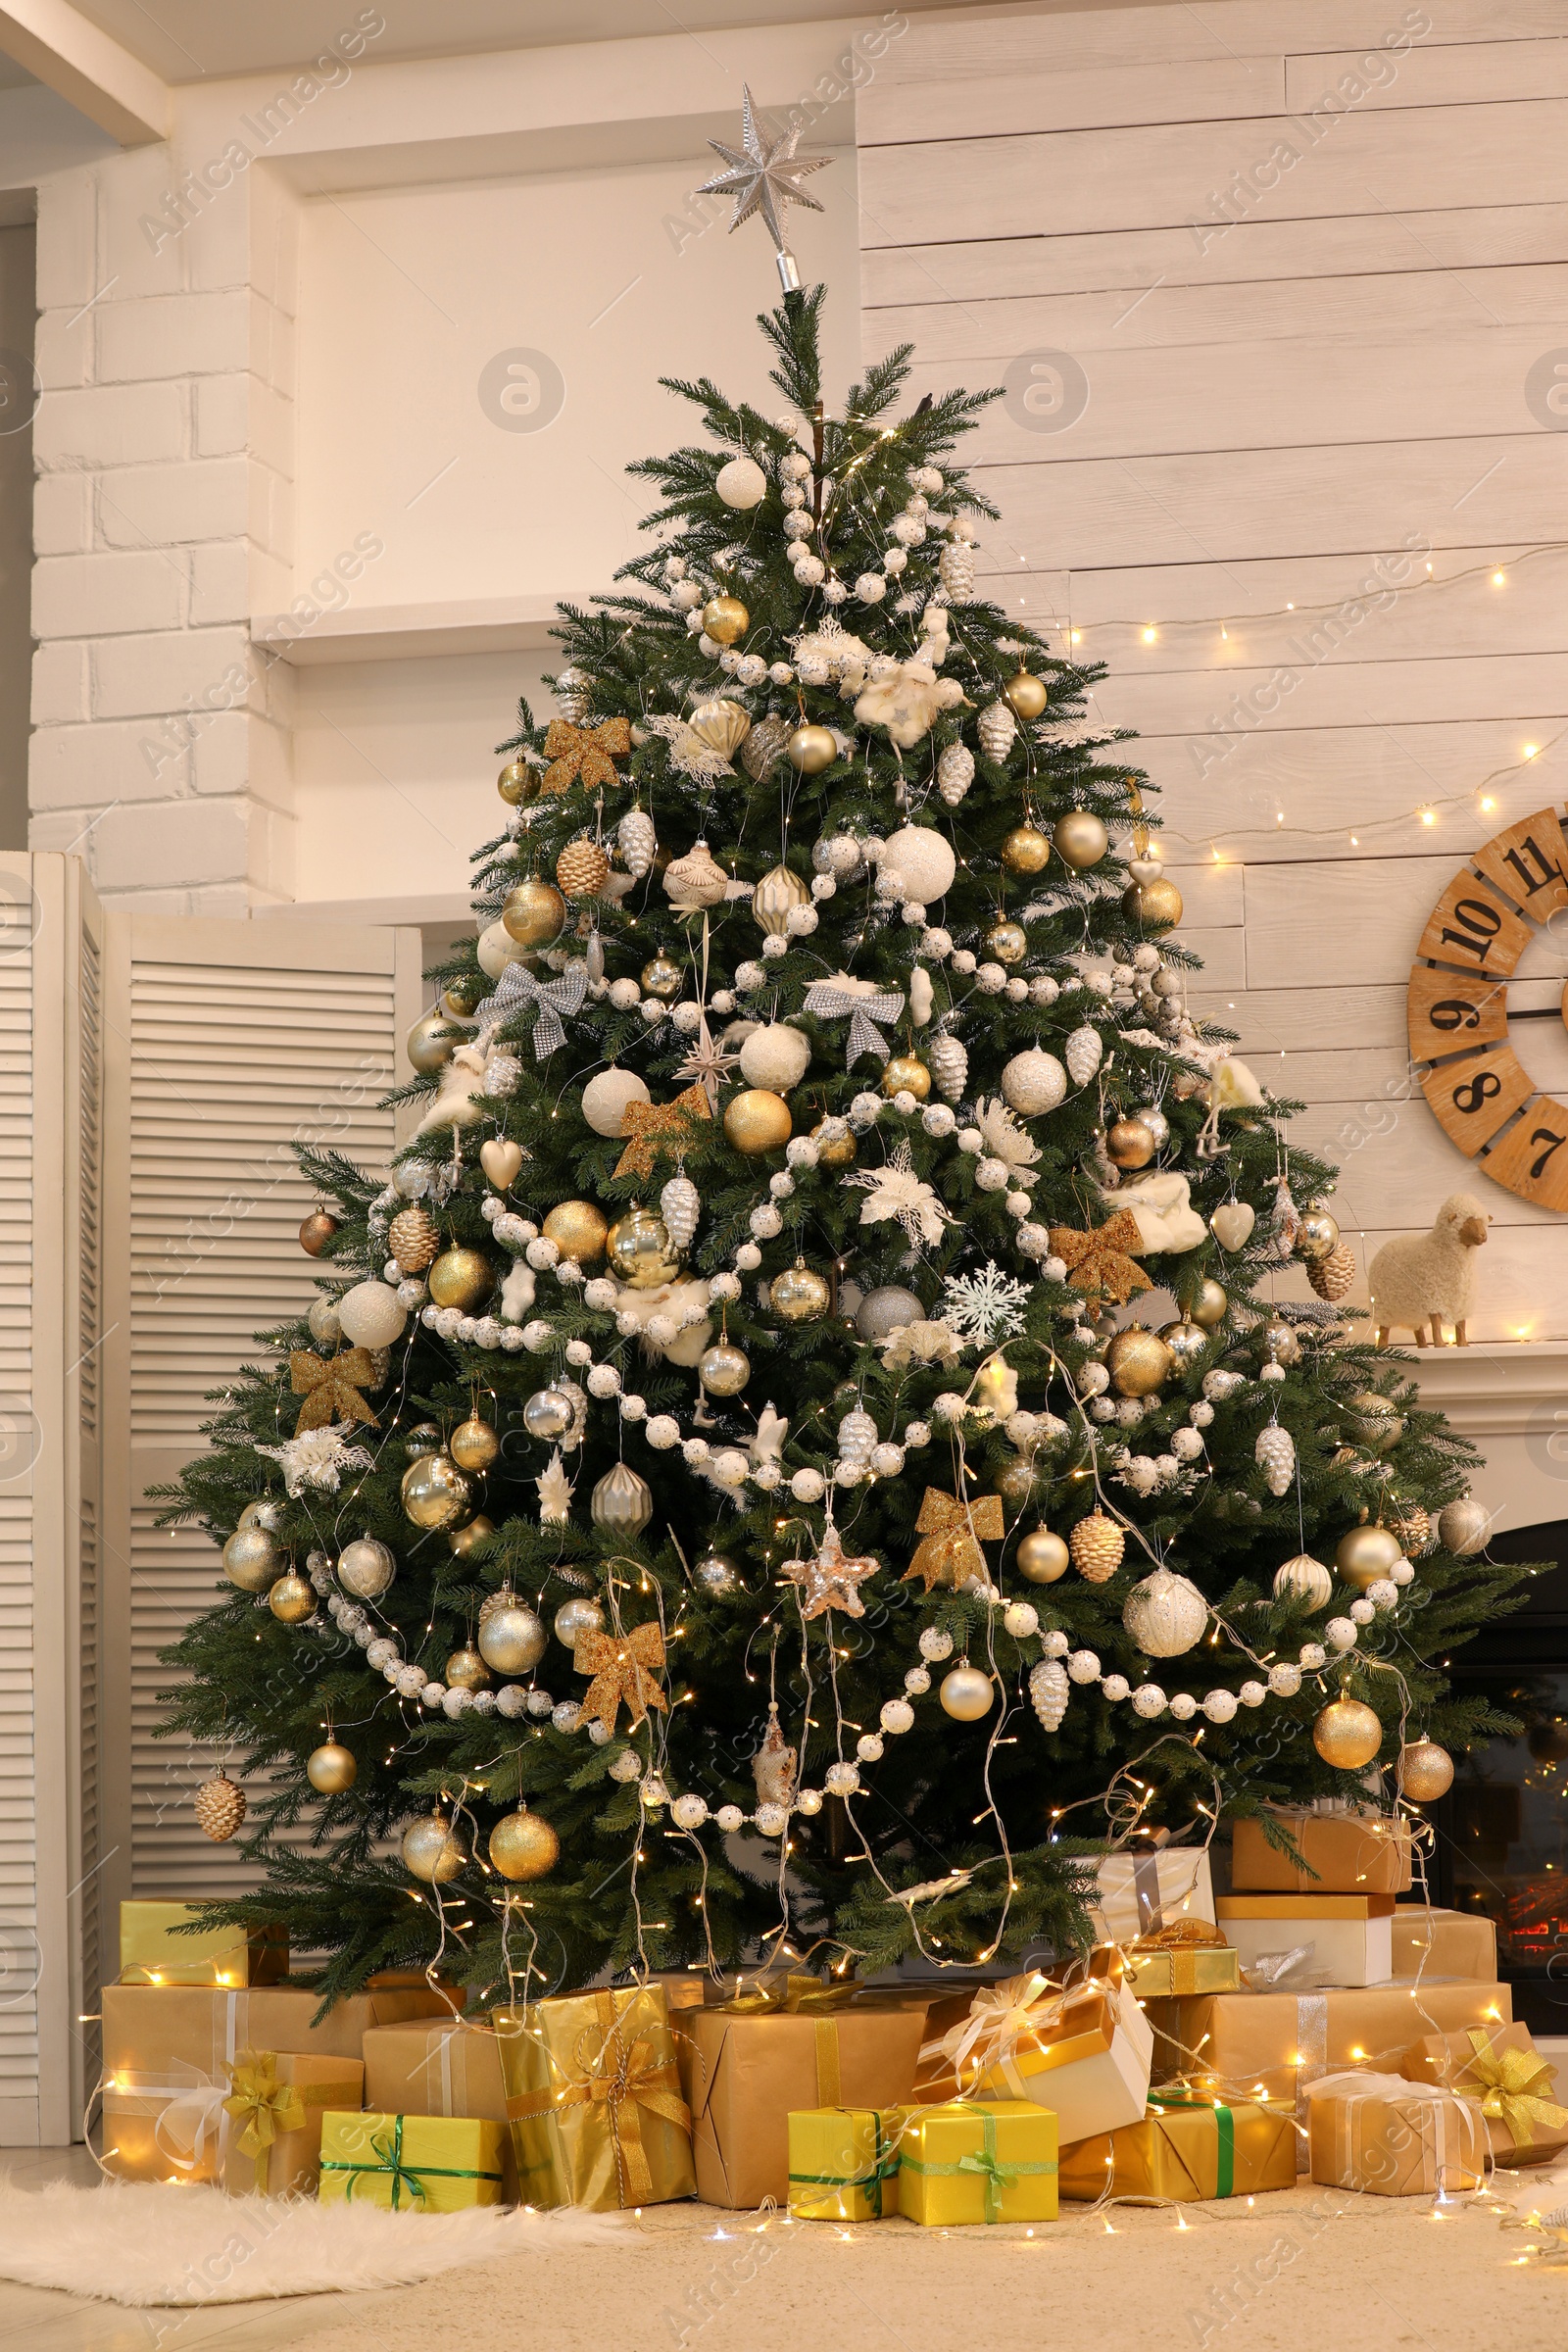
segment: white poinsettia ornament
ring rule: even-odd
[[[1026,1130],[1020,1126],[1005,1102],[998,1098],[977,1099],[973,1122],[983,1137],[987,1153],[1005,1164],[1010,1185],[1019,1189],[1029,1189],[1037,1180],[1037,1164],[1041,1156],[1040,1148]]]
[[[373,1458],[363,1446],[347,1444],[345,1431],[331,1427],[307,1431],[275,1446],[258,1446],[255,1450],[281,1463],[287,1494],[295,1498],[308,1488],[335,1492],[339,1489],[341,1475],[344,1469],[372,1469]]]
[[[855,1172],[844,1179],[846,1185],[864,1189],[868,1195],[861,1208],[859,1221],[863,1226],[896,1219],[912,1245],[935,1245],[949,1219],[932,1187],[915,1175],[908,1144],[900,1142],[888,1163],[879,1168]]]

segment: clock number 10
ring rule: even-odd
[[[1445,928],[1441,934],[1442,941],[1475,956],[1479,964],[1485,962],[1492,942],[1501,930],[1503,918],[1501,910],[1489,903],[1478,899],[1466,899],[1456,902],[1453,910],[1454,920],[1462,929]]]

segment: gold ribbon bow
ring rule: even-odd
[[[666,1700],[651,1670],[664,1666],[664,1643],[658,1624],[650,1619],[623,1637],[604,1632],[585,1634],[574,1647],[574,1669],[593,1678],[580,1709],[580,1718],[602,1720],[608,1732],[613,1732],[619,1703],[625,1699],[632,1728],[643,1721],[651,1704],[663,1712]]]
[[[613,717],[584,729],[563,719],[552,719],[546,734],[545,751],[550,762],[542,778],[541,793],[565,792],[579,777],[586,790],[618,782],[612,760],[625,757],[631,749],[630,724],[624,717]]]
[[[1151,1280],[1132,1255],[1142,1245],[1141,1229],[1131,1211],[1118,1210],[1101,1228],[1082,1230],[1064,1226],[1049,1228],[1051,1251],[1068,1265],[1071,1287],[1085,1297],[1102,1294],[1120,1305],[1135,1292],[1151,1289]]]
[[[921,1578],[927,1592],[937,1586],[957,1589],[972,1576],[984,1576],[987,1568],[979,1542],[1001,1540],[1004,1532],[1004,1507],[1000,1495],[983,1495],[969,1501],[927,1488],[915,1525],[922,1538],[902,1582]]]
[[[784,1977],[774,1976],[761,1979],[750,1989],[739,1991],[715,2007],[725,2014],[749,2015],[778,2012],[794,2014],[834,2012],[852,2002],[862,1988],[856,1977],[833,1983],[807,1972],[791,1972]]]
[[[606,2110],[614,2139],[623,2205],[650,2202],[654,2182],[642,2134],[640,2109],[646,2109],[684,2133],[691,2132],[691,2111],[679,2093],[677,2069],[673,2063],[652,2064],[650,2041],[641,2035],[627,2044],[621,2033],[613,1994],[606,1990],[595,1994],[599,2045],[594,2048],[595,2029],[584,2030],[573,2052],[574,2080],[508,2103],[514,2119],[559,2113],[575,2105]]]
[[[239,2152],[255,2160],[258,2190],[266,2194],[270,2149],[277,2136],[305,2128],[307,2107],[296,2087],[278,2082],[276,2052],[245,2050],[230,2070],[232,2091],[222,2102],[225,2111],[241,2125],[236,2142]]]
[[[1481,2028],[1467,2030],[1474,2053],[1462,2071],[1485,2087],[1481,2110],[1487,2119],[1504,2121],[1517,2150],[1533,2145],[1535,2124],[1556,2132],[1568,2127],[1568,2111],[1544,2093],[1552,2087],[1554,2073],[1535,2051],[1494,2047]]]
[[[296,1434],[327,1425],[339,1418],[378,1427],[377,1417],[357,1391],[372,1384],[376,1373],[369,1351],[356,1346],[327,1360],[306,1349],[291,1353],[290,1364],[293,1393],[305,1397],[296,1426]]]
[[[677,1156],[691,1147],[691,1122],[710,1119],[711,1113],[705,1086],[699,1081],[666,1104],[629,1103],[622,1112],[621,1133],[630,1139],[613,1172],[615,1178],[630,1175],[646,1180],[652,1175],[656,1158],[662,1154]]]

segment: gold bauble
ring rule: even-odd
[[[1141,1118],[1125,1117],[1115,1121],[1105,1135],[1106,1153],[1116,1167],[1126,1170],[1144,1168],[1154,1155],[1156,1148],[1154,1136]]]
[[[798,1261],[796,1265],[775,1277],[770,1285],[769,1301],[772,1311],[787,1323],[807,1323],[818,1320],[827,1313],[831,1302],[831,1291],[828,1282],[814,1270]]]
[[[1382,1725],[1375,1711],[1362,1703],[1342,1697],[1324,1708],[1314,1720],[1312,1728],[1313,1744],[1321,1758],[1334,1769],[1359,1771],[1377,1759],[1382,1741]]]
[[[1353,1528],[1339,1540],[1335,1556],[1336,1570],[1343,1581],[1364,1593],[1372,1584],[1389,1577],[1391,1569],[1402,1555],[1397,1538],[1388,1529],[1377,1525]]]
[[[1178,1368],[1188,1367],[1201,1357],[1209,1346],[1210,1332],[1196,1321],[1184,1318],[1161,1327],[1156,1336],[1169,1350]]]
[[[561,851],[556,863],[556,880],[561,892],[570,899],[598,897],[610,873],[610,860],[601,845],[589,839],[579,839],[568,844]]]
[[[417,1457],[403,1474],[400,1492],[403,1510],[414,1524],[428,1531],[450,1528],[466,1519],[471,1509],[472,1491],[469,1479],[443,1451]]]
[[[1350,1434],[1363,1444],[1379,1451],[1386,1450],[1397,1442],[1403,1431],[1403,1421],[1391,1398],[1379,1392],[1365,1391],[1353,1396],[1347,1418]]]
[[[454,1033],[447,1015],[438,1009],[422,1015],[408,1033],[406,1048],[411,1064],[416,1072],[426,1075],[435,1073],[448,1061],[461,1039]]]
[[[741,1394],[751,1377],[751,1363],[744,1350],[725,1339],[706,1348],[698,1363],[699,1378],[705,1390],[713,1396],[726,1397]]]
[[[1045,683],[1036,675],[1021,668],[1002,686],[1003,697],[1018,718],[1027,721],[1039,718],[1047,710],[1048,693]]]
[[[289,1625],[301,1623],[313,1614],[317,1605],[317,1597],[314,1588],[307,1579],[290,1570],[271,1585],[268,1596],[270,1609],[280,1622]]]
[[[1319,1262],[1327,1258],[1340,1244],[1340,1229],[1336,1219],[1324,1209],[1310,1209],[1300,1218],[1295,1245],[1297,1256],[1309,1264]]]
[[[823,1140],[821,1125],[810,1131],[812,1139],[817,1142],[819,1163],[823,1168],[836,1169],[854,1165],[857,1155],[857,1140],[852,1130],[836,1141]]]
[[[464,1472],[478,1473],[487,1470],[500,1452],[500,1438],[495,1428],[475,1415],[463,1422],[453,1432],[447,1448],[452,1458]]]
[[[1076,809],[1067,812],[1057,820],[1053,830],[1054,845],[1065,863],[1077,870],[1085,870],[1097,864],[1104,855],[1108,844],[1108,835],[1103,822],[1091,811]]]
[[[470,1020],[483,997],[490,991],[487,978],[471,976],[466,980],[449,982],[443,989],[439,1007],[452,1018],[461,1021]]]
[[[448,1687],[475,1690],[489,1686],[491,1677],[486,1661],[478,1649],[469,1644],[464,1644],[448,1656],[443,1672],[443,1678]]]
[[[880,1082],[882,1093],[890,1099],[902,1092],[908,1092],[918,1101],[923,1101],[929,1096],[932,1082],[929,1067],[911,1054],[893,1056],[884,1066]]]
[[[412,1277],[421,1274],[432,1262],[440,1250],[440,1231],[434,1219],[422,1204],[413,1204],[394,1215],[388,1230],[388,1247],[403,1275]]]
[[[983,1719],[992,1707],[995,1694],[990,1676],[961,1660],[945,1677],[939,1688],[939,1700],[945,1712],[959,1722],[974,1722]]]
[[[312,1787],[320,1794],[344,1793],[356,1784],[358,1767],[353,1752],[334,1740],[329,1740],[309,1754],[306,1765],[307,1777]]]
[[[1173,1361],[1171,1350],[1154,1332],[1134,1323],[1117,1332],[1107,1347],[1104,1359],[1117,1394],[1127,1396],[1145,1396],[1155,1393],[1170,1373]]]
[[[502,1818],[491,1831],[488,1845],[490,1863],[501,1876],[510,1881],[530,1881],[545,1876],[553,1869],[560,1855],[560,1842],[556,1832],[546,1820],[520,1806]]]
[[[1053,1584],[1064,1575],[1070,1563],[1069,1547],[1061,1537],[1044,1527],[1039,1527],[1019,1539],[1016,1555],[1017,1571],[1025,1580],[1035,1584]]]
[[[540,789],[542,771],[522,760],[510,761],[500,772],[497,779],[497,791],[507,805],[515,807],[536,796]]]
[[[673,1243],[662,1217],[636,1203],[610,1227],[606,1243],[609,1270],[620,1283],[635,1290],[651,1289],[676,1280],[683,1256]]]
[[[662,1002],[671,1002],[679,993],[683,984],[683,974],[680,966],[667,956],[661,954],[651,958],[641,970],[640,984],[645,994]]]
[[[744,708],[729,697],[717,697],[705,702],[693,709],[687,722],[691,730],[705,746],[728,760],[752,731],[750,715]]]
[[[726,1107],[722,1121],[726,1139],[735,1150],[751,1157],[783,1150],[794,1130],[789,1104],[777,1094],[768,1089],[753,1088],[736,1095]]]
[[[789,762],[802,774],[814,775],[826,769],[838,756],[837,742],[831,731],[822,726],[808,724],[796,729],[790,736],[785,748]]]
[[[755,886],[752,901],[752,911],[760,929],[768,936],[781,936],[787,933],[789,915],[796,908],[809,904],[811,895],[808,885],[791,868],[782,863],[767,872]]]
[[[1173,882],[1162,876],[1150,881],[1130,883],[1122,895],[1122,908],[1129,918],[1148,928],[1168,929],[1181,921],[1184,907],[1181,892]]]
[[[704,631],[721,646],[730,646],[743,636],[750,624],[749,611],[738,599],[721,593],[707,600],[702,611]]]
[[[1004,965],[1010,965],[1022,961],[1028,951],[1027,936],[1020,925],[1010,920],[997,922],[984,936],[984,949],[991,957]]]
[[[1455,1776],[1452,1756],[1441,1744],[1425,1738],[1403,1744],[1396,1763],[1396,1779],[1400,1794],[1414,1803],[1432,1803],[1446,1793]]]
[[[499,1673],[511,1675],[531,1670],[544,1654],[548,1637],[544,1623],[535,1610],[512,1593],[491,1595],[499,1605],[482,1607],[477,1644],[485,1662]]]
[[[463,1557],[483,1538],[496,1532],[495,1523],[480,1512],[464,1526],[449,1531],[447,1538],[449,1549],[454,1556]]]
[[[376,1539],[367,1536],[347,1543],[338,1558],[336,1572],[341,1589],[356,1599],[378,1599],[390,1587],[396,1578],[397,1562],[390,1548]]]
[[[525,949],[535,950],[550,947],[560,935],[566,921],[566,902],[555,885],[531,875],[514,887],[503,906],[501,919],[509,936]]]
[[[1031,875],[1042,871],[1049,861],[1052,847],[1050,837],[1029,820],[1007,834],[1002,845],[1001,861],[1005,869],[1016,874]]]
[[[438,1424],[431,1422],[422,1422],[412,1426],[406,1433],[403,1441],[405,1456],[411,1461],[422,1455],[429,1455],[442,1450],[442,1434]]]
[[[305,1252],[313,1257],[319,1257],[329,1242],[339,1230],[339,1221],[325,1210],[316,1209],[302,1221],[298,1231],[300,1246]]]
[[[443,1884],[456,1877],[468,1861],[466,1846],[442,1815],[436,1812],[413,1822],[405,1832],[402,1840],[402,1858],[411,1875],[427,1884]]]
[[[253,1594],[265,1592],[284,1570],[285,1561],[270,1533],[253,1525],[239,1528],[227,1539],[222,1549],[222,1565],[231,1582],[241,1591]]]
[[[609,1230],[608,1220],[593,1203],[578,1199],[559,1203],[546,1214],[541,1227],[541,1237],[555,1243],[562,1255],[580,1264],[592,1262],[603,1254]]]
[[[1205,1277],[1200,1287],[1198,1297],[1189,1309],[1191,1319],[1208,1331],[1216,1330],[1224,1319],[1229,1303],[1228,1294],[1220,1283]]]
[[[495,1268],[481,1251],[458,1245],[445,1250],[429,1264],[427,1279],[430,1300],[439,1307],[451,1307],[466,1313],[488,1297],[495,1284]]]

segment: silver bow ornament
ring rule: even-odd
[[[846,1052],[846,1069],[851,1068],[863,1054],[874,1054],[885,1061],[890,1052],[889,1042],[879,1025],[896,1023],[906,1004],[904,991],[860,994],[835,986],[830,982],[819,982],[808,990],[803,1002],[803,1011],[828,1020],[850,1016],[851,1025]]]
[[[576,958],[557,980],[542,982],[522,964],[514,961],[505,968],[492,995],[474,1010],[483,1037],[498,1028],[518,1009],[531,1002],[538,1007],[532,1034],[535,1058],[540,1061],[566,1042],[562,1015],[576,1015],[581,1009],[589,986],[586,962]]]

